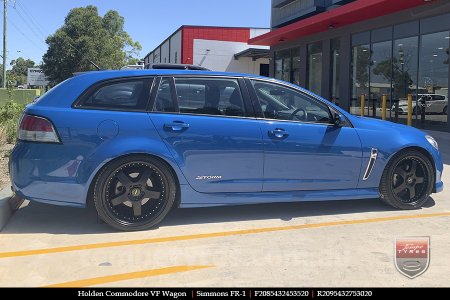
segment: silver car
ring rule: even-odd
[[[426,114],[430,113],[434,113],[447,114],[448,106],[448,100],[447,96],[438,94],[419,94],[419,100],[415,102],[415,98],[414,96],[412,106],[413,114],[420,114],[424,108]],[[401,114],[406,114],[408,111],[408,101],[403,99],[398,102],[398,112]],[[396,105],[392,106],[392,110],[395,111],[395,106]]]

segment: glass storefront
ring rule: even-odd
[[[322,54],[323,56],[322,47],[322,42],[316,42],[318,43],[308,44],[308,65],[307,70],[308,85],[307,87],[310,91],[319,95],[321,94],[322,84]]]
[[[351,70],[352,96],[350,104],[350,112],[354,114],[377,118],[381,118],[383,95],[387,100],[386,119],[398,123],[407,124],[408,104],[408,95],[412,96],[412,125],[418,128],[447,131],[448,113],[449,54],[450,30],[428,33],[419,31],[436,29],[440,26],[450,27],[450,25],[428,20],[422,20],[420,28],[418,21],[407,24],[357,34],[352,37],[352,53]],[[433,29],[428,25],[432,23]],[[381,36],[384,40],[380,41]]]
[[[340,43],[340,39],[331,39],[331,68],[330,72],[331,78],[331,101],[336,104],[340,105],[340,68],[340,56],[341,50]]]
[[[354,46],[352,50],[352,97],[350,105],[350,113],[357,115],[360,115],[362,109],[365,111],[368,106],[366,101],[364,101],[364,107],[362,108],[361,101],[362,96],[366,99],[369,93],[369,76],[370,54],[370,46],[371,45],[367,44],[362,45]]]
[[[391,92],[392,70],[392,41],[385,41],[372,44],[370,68],[370,97],[368,103],[369,111],[367,115],[376,118],[381,118],[381,112],[383,95],[386,99],[388,106],[391,102]]]
[[[446,31],[421,36],[420,51],[419,78],[419,89],[415,111],[417,118],[417,126],[422,128],[435,129],[439,129],[446,126],[448,109],[448,84],[449,80],[448,76],[449,70],[449,50],[450,32]]]
[[[299,85],[300,83],[300,52],[299,48],[286,49],[288,50],[277,51],[275,54],[275,78],[289,82]]]
[[[286,81],[290,82],[291,64],[292,59],[291,57],[290,50],[284,50],[276,53],[275,60],[275,78],[277,78]]]
[[[418,36],[405,38],[394,40],[393,55],[392,84],[393,86],[392,98],[393,100],[388,107],[390,108],[390,120],[398,123],[407,124],[407,119],[403,111],[399,113],[400,104],[402,104],[402,109],[407,100],[408,95],[417,94],[418,66]]]
[[[300,85],[300,50],[299,48],[295,48],[291,50],[292,60],[292,69],[291,80],[290,82],[297,85]]]
[[[303,86],[320,96],[324,90],[322,79],[329,76],[326,82],[328,90],[327,95],[332,102],[348,109],[352,114],[381,119],[383,115],[382,102],[386,99],[386,119],[393,122],[408,124],[408,95],[412,96],[412,125],[422,129],[449,131],[448,121],[450,24],[450,14],[411,21],[377,29],[348,35],[349,39],[344,36],[334,37],[329,40],[311,43],[303,42],[295,48],[275,52],[275,77]],[[340,78],[341,73],[345,71],[345,77]]]

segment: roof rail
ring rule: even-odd
[[[187,70],[195,70],[212,71],[208,69],[203,67],[189,64],[180,64],[162,63],[152,63],[154,64],[149,64],[145,65],[144,69],[168,69]]]

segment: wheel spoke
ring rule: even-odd
[[[130,200],[128,198],[126,194],[127,193],[123,193],[123,194],[117,196],[112,199],[111,200],[111,204],[114,206],[116,206]]]
[[[416,177],[416,183],[419,184],[423,183],[424,181],[424,177]]]
[[[147,191],[149,190],[145,191],[145,198],[154,199],[159,199],[161,195],[161,193],[160,192],[152,191]]]
[[[399,175],[401,177],[405,180],[407,175],[407,172],[400,166],[395,170],[395,174]]]
[[[132,182],[129,176],[122,171],[120,171],[116,176],[122,184],[122,185],[127,186],[131,185],[132,183]]]
[[[141,216],[142,212],[141,207],[142,209],[142,203],[139,201],[133,201],[132,203],[134,215],[136,217]]]
[[[151,169],[147,168],[146,167],[145,171],[141,172],[139,179],[140,185],[141,183],[144,187],[146,184],[148,179],[149,179],[153,172]]]
[[[406,183],[402,183],[402,184],[395,188],[394,189],[394,193],[397,194],[405,190],[406,188],[407,190],[407,186]]]
[[[415,175],[417,170],[417,161],[413,160],[412,160],[410,172],[411,174]]]
[[[415,187],[416,186],[412,186],[408,187],[410,198],[411,199],[412,199],[416,196]]]

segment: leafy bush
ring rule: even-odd
[[[16,103],[12,101],[7,101],[4,105],[0,107],[0,126],[6,139],[6,143],[14,143],[16,139],[17,135],[17,125],[21,114],[25,107],[25,105]]]

